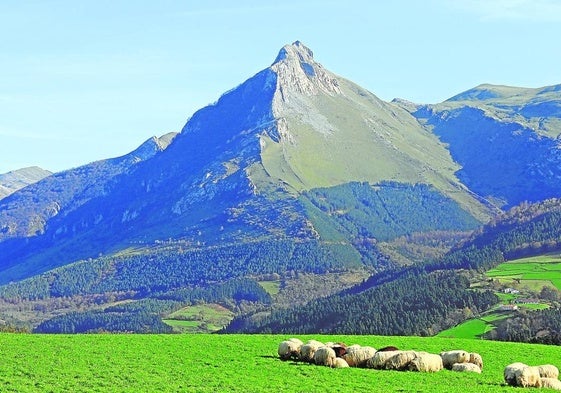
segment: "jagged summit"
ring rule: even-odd
[[[271,68],[277,75],[277,87],[284,99],[289,99],[286,96],[287,90],[306,95],[315,95],[322,91],[331,95],[341,93],[337,78],[314,60],[312,51],[299,41],[295,41],[293,44],[284,46],[279,52]]]

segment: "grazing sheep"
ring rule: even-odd
[[[397,351],[400,350],[397,347],[393,346],[387,346],[379,349],[378,348],[378,352]]]
[[[526,365],[526,364],[518,362],[507,365],[504,370],[504,379],[507,384],[511,386],[517,386],[516,376],[516,372],[521,369],[529,366]]]
[[[334,367],[336,356],[335,351],[331,348],[326,346],[322,346],[315,351],[313,358],[314,363],[317,365],[321,365],[330,367]]]
[[[347,362],[342,358],[341,357],[337,357],[335,360],[333,367],[336,368],[348,368],[349,366]]]
[[[448,369],[452,368],[453,364],[458,363],[465,363],[469,362],[470,358],[470,354],[468,352],[461,350],[454,350],[452,351],[448,351],[440,353],[443,361],[443,366]]]
[[[556,390],[561,390],[561,381],[556,378],[552,378],[544,377],[545,378],[541,378],[541,387],[544,388],[548,388]]]
[[[335,351],[336,357],[340,358],[344,355],[346,354],[347,350],[346,346],[343,344],[336,344],[330,347]]]
[[[300,350],[303,342],[298,339],[292,338],[291,339],[283,341],[279,344],[278,350],[278,354],[281,360],[287,360],[291,358],[298,358],[300,354]]]
[[[387,360],[396,354],[400,352],[398,351],[381,351],[383,352],[378,351],[367,362],[366,367],[368,368],[381,369],[385,368],[385,364]]]
[[[483,368],[483,361],[481,355],[477,353],[471,353],[469,354],[470,356],[469,363],[471,363],[477,365],[481,371]]]
[[[418,355],[415,351],[397,351],[394,355],[387,359],[383,367],[387,370],[393,370],[402,371],[406,369],[411,361]]]
[[[423,352],[418,352],[416,357],[409,363],[408,368],[410,371],[425,372],[435,372],[439,371],[443,369],[443,364],[442,359],[440,355]]]
[[[523,367],[519,369],[516,369],[515,373],[516,379],[516,386],[525,387],[541,387],[541,381],[538,367],[534,367],[526,366],[528,367]]]
[[[302,361],[312,363],[313,361],[314,355],[318,348],[325,346],[323,344],[319,342],[314,340],[310,340],[300,348],[300,354],[299,359]]]
[[[345,355],[343,355],[343,359],[345,359],[350,367],[365,367],[368,360],[373,357],[376,352],[374,348],[367,346],[360,347],[356,347],[350,346],[352,347],[348,347]]]
[[[477,364],[471,363],[454,363],[451,369],[452,371],[463,372],[470,372],[481,373],[481,369]]]
[[[539,372],[541,378],[549,378],[558,379],[559,375],[559,371],[557,367],[553,365],[548,364],[546,365],[542,365],[538,366]]]

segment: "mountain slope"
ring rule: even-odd
[[[52,174],[52,172],[36,167],[28,167],[9,172],[4,174],[0,174],[0,199],[1,199],[22,188],[30,184],[32,184]]]
[[[421,122],[429,126],[441,141],[448,144],[450,154],[462,167],[457,173],[458,178],[474,192],[492,201],[498,206],[511,207],[525,201],[539,201],[561,195],[561,151],[558,138],[561,133],[561,85],[533,89],[488,85],[482,85],[457,95],[440,104],[408,108]]]

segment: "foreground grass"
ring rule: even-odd
[[[359,369],[336,369],[279,360],[276,353],[278,343],[289,337],[270,335],[44,335],[0,334],[0,391],[5,392],[322,392],[345,391],[400,392],[517,392],[517,389],[503,386],[503,368],[509,363],[520,361],[533,365],[550,363],[561,367],[559,347],[460,339],[364,336],[297,336],[304,340],[314,338],[326,341],[341,341],[377,347],[395,345],[403,349],[423,350],[435,353],[445,350],[460,349],[479,352],[485,361],[483,374],[456,373],[446,370],[433,374]]]

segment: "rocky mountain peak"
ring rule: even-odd
[[[313,52],[300,41],[295,41],[293,44],[284,46],[280,51],[271,68],[277,75],[277,81],[278,87],[283,95],[294,92],[306,95],[315,95],[322,92],[332,95],[340,93],[339,83],[334,75],[324,69],[322,65],[316,62],[313,57]]]

